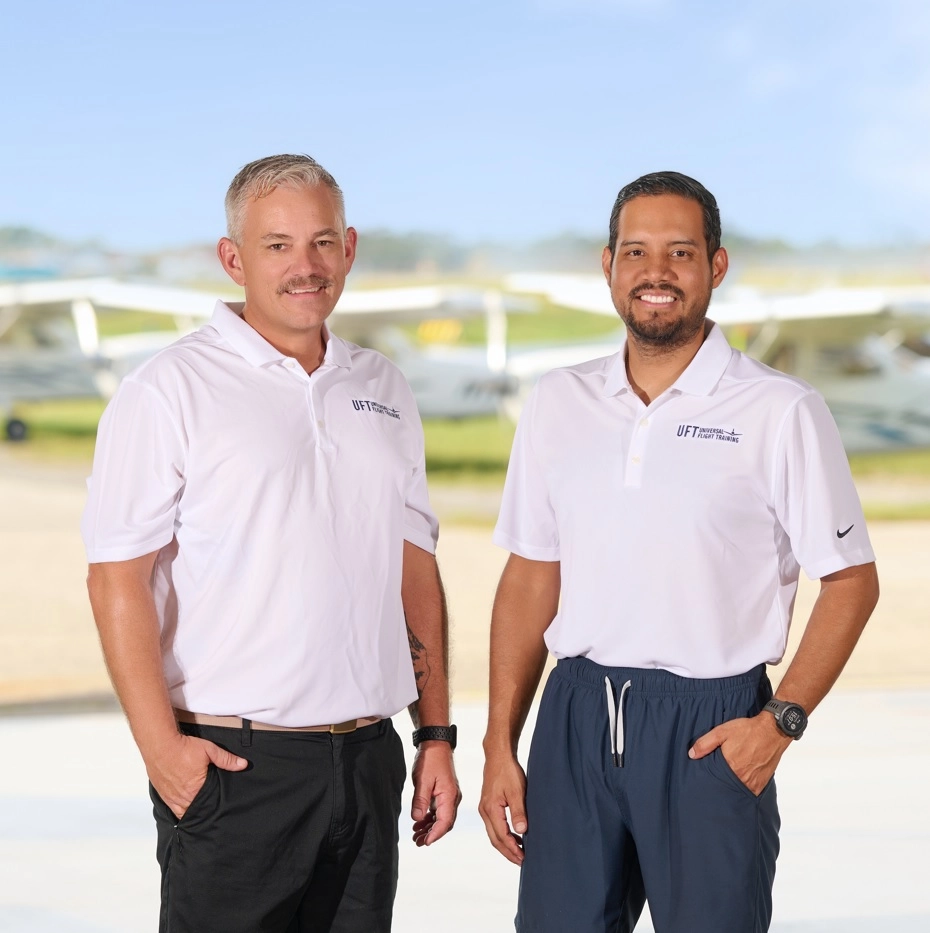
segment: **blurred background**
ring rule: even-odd
[[[10,751],[0,794],[0,930],[149,930],[157,889],[143,779],[110,691],[84,589],[85,562],[77,528],[99,415],[124,372],[208,317],[216,297],[238,297],[215,259],[227,184],[244,163],[276,152],[307,152],[331,170],[345,191],[348,222],[359,230],[359,257],[333,321],[334,332],[391,355],[412,382],[424,419],[431,494],[443,524],[440,557],[454,624],[456,714],[472,726],[459,753],[472,809],[433,884],[477,876],[496,893],[478,903],[461,887],[461,929],[509,929],[516,878],[499,879],[475,814],[490,605],[505,555],[490,543],[516,417],[536,378],[549,368],[615,352],[623,333],[598,270],[610,209],[619,187],[645,172],[671,168],[697,177],[718,197],[732,269],[710,308],[733,344],[821,389],[837,419],[871,527],[883,583],[883,599],[831,702],[839,731],[824,760],[794,770],[795,791],[833,755],[855,763],[859,734],[843,731],[843,707],[903,730],[886,751],[901,767],[872,788],[901,811],[857,814],[858,821],[816,826],[817,800],[781,860],[794,888],[808,884],[808,901],[776,897],[778,930],[926,929],[930,899],[908,873],[927,860],[928,820],[906,775],[927,765],[930,704],[927,562],[930,536],[930,19],[924,0],[744,4],[729,0],[476,0],[466,6],[416,2],[260,6],[240,0],[142,5],[94,0],[78,5],[41,0],[5,10],[0,35],[0,508],[0,738]],[[846,866],[854,843],[888,849],[886,897],[865,901],[864,869]],[[126,881],[122,898],[103,897],[98,878],[109,871]],[[825,890],[798,866],[840,865]],[[795,618],[805,619],[817,587],[803,581]],[[401,878],[399,924],[416,900]],[[72,744],[64,762],[52,752],[63,734]],[[824,808],[841,792],[825,777]]]

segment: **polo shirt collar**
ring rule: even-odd
[[[721,329],[716,323],[709,321],[711,327],[702,345],[689,365],[670,388],[689,395],[704,396],[709,395],[723,375],[731,359],[732,351]],[[626,361],[627,342],[625,338],[622,346],[610,363],[603,391],[605,397],[633,391],[627,375]]]
[[[275,348],[242,318],[243,302],[229,302],[217,301],[210,323],[227,342],[250,364],[257,367],[287,359],[286,355]],[[323,366],[328,363],[338,367],[351,368],[351,355],[344,341],[332,334],[324,323],[323,334],[326,344]]]
[[[681,374],[672,387],[687,395],[706,396],[710,394],[723,376],[732,356],[732,351],[720,327],[716,323],[710,322],[711,327],[700,349],[685,371]]]

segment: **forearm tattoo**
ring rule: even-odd
[[[408,639],[415,676],[418,694],[420,697],[430,677],[430,668],[426,648],[407,624]]]

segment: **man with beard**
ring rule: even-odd
[[[874,558],[838,432],[821,396],[799,380],[780,374],[730,348],[719,328],[705,317],[713,290],[728,271],[716,200],[700,183],[676,172],[644,175],[621,190],[612,211],[602,267],[628,336],[619,354],[551,372],[540,380],[524,411],[516,434],[495,541],[512,552],[500,582],[492,618],[490,704],[481,810],[493,846],[522,869],[516,926],[520,933],[629,933],[648,899],[655,928],[663,933],[755,933],[769,929],[779,821],[773,775],[779,760],[842,670],[878,598]],[[773,696],[764,665],[778,663],[784,652],[800,567],[822,586],[798,651]],[[559,660],[545,687],[525,776],[516,758],[517,743],[543,668],[547,647]]]
[[[211,323],[176,343],[125,378],[101,421],[83,529],[90,565],[88,586],[107,664],[150,778],[162,878],[160,931],[244,933],[303,930],[372,933],[390,930],[398,867],[397,837],[406,762],[390,717],[409,704],[416,727],[412,817],[415,844],[430,845],[451,829],[460,797],[452,762],[455,728],[449,724],[447,621],[434,552],[438,528],[427,497],[422,429],[411,391],[400,372],[380,354],[343,341],[326,328],[355,257],[356,231],[345,224],[342,192],[331,175],[307,155],[280,155],[258,160],[242,168],[226,193],[227,235],[217,245],[221,265],[246,294],[244,304],[218,302]]]

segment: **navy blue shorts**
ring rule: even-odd
[[[780,823],[774,780],[756,797],[732,772],[719,749],[703,759],[691,760],[687,753],[696,739],[724,721],[757,714],[773,694],[763,665],[742,676],[706,680],[681,677],[662,670],[607,668],[582,658],[561,659],[545,687],[528,762],[527,821],[516,924],[519,933],[629,933],[635,926],[647,898],[656,933],[763,933],[768,930]]]

